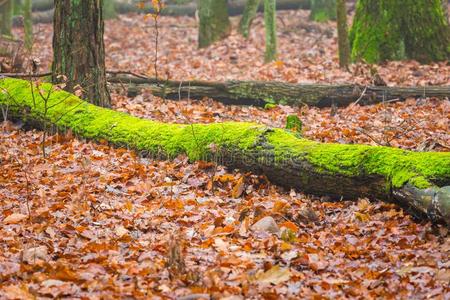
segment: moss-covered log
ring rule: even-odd
[[[132,148],[143,154],[164,158],[171,158],[184,153],[191,159],[214,160],[227,166],[264,174],[275,183],[288,187],[293,187],[312,194],[325,195],[335,198],[354,199],[360,197],[366,197],[396,202],[422,217],[426,216],[436,222],[444,222],[450,225],[450,188],[445,186],[450,185],[450,153],[420,153],[391,148],[360,145],[325,144],[299,138],[297,134],[287,130],[270,128],[266,126],[250,123],[229,122],[225,123],[183,125],[179,124],[169,124],[142,119],[108,109],[98,107],[83,101],[65,91],[52,91],[46,104],[40,97],[36,87],[33,98],[29,81],[16,79],[0,79],[0,105],[7,105],[12,115],[19,116],[27,122],[51,124],[60,129],[70,129],[79,136],[97,140],[106,140],[115,145]],[[53,88],[48,84],[42,84],[39,88],[44,91]]]
[[[427,97],[450,98],[450,86],[404,87],[373,86],[367,87],[356,85],[293,84],[280,82],[246,81],[209,82],[203,81],[167,81],[123,75],[113,75],[108,78],[108,82],[123,85],[127,85],[130,96],[136,95],[143,88],[148,89],[155,95],[165,98],[177,100],[180,96],[185,98],[189,95],[191,99],[201,99],[208,97],[229,104],[263,106],[268,103],[295,106],[308,105],[318,107],[327,107],[332,105],[345,106],[355,102],[359,99],[358,103],[363,105],[378,103],[385,100]]]

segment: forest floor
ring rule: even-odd
[[[447,229],[416,221],[398,206],[364,199],[334,203],[274,186],[263,177],[202,162],[189,163],[184,156],[172,161],[155,161],[137,157],[133,152],[75,138],[70,134],[47,137],[45,160],[40,147],[43,132],[19,130],[20,124],[6,124],[0,134],[0,298],[67,297],[74,298],[149,297],[192,299],[295,298],[369,298],[448,299],[450,295],[450,242]],[[353,82],[368,84],[372,77],[369,66],[361,64],[352,67],[351,72],[340,71],[337,64],[335,23],[319,24],[308,22],[306,11],[279,13],[279,60],[266,66],[262,63],[264,46],[262,18],[258,17],[248,42],[235,33],[228,39],[201,51],[196,48],[196,23],[194,18],[161,17],[159,72],[163,78],[216,80],[239,79],[332,83]],[[334,111],[330,109],[278,107],[270,109],[250,107],[226,106],[209,99],[201,101],[169,101],[144,93],[134,98],[127,98],[121,90],[113,93],[113,108],[139,116],[168,122],[191,123],[233,120],[258,122],[283,128],[287,114],[297,114],[304,123],[303,135],[317,141],[385,145],[420,151],[450,151],[450,101],[429,98],[361,107],[356,105]],[[126,70],[153,75],[154,35],[151,21],[135,15],[127,15],[106,23],[107,66],[109,70]],[[421,65],[414,62],[392,62],[375,68],[389,85],[450,85],[450,66],[445,64]],[[33,54],[42,60],[42,72],[49,66],[51,57],[51,25],[39,25]],[[271,232],[253,230],[251,225],[264,217],[272,217],[278,226],[269,228]]]

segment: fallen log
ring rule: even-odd
[[[38,0],[33,2],[33,23],[49,23],[53,22],[53,0]],[[191,3],[166,5],[161,12],[161,15],[170,16],[195,16],[197,9],[196,0]],[[154,12],[149,0],[148,2],[146,2],[143,8],[135,3],[131,3],[117,0],[115,5],[117,13],[121,14],[130,13],[144,13],[146,14]],[[310,8],[310,0],[277,0],[277,10],[283,10],[306,9]],[[228,7],[230,17],[231,16],[242,15],[245,5],[245,0],[235,0],[229,2]],[[21,21],[20,17],[15,17],[14,24],[16,25],[20,25]],[[263,11],[262,3],[258,10]]]
[[[32,0],[32,10],[33,12],[38,11],[46,11],[54,8],[54,0]]]
[[[84,138],[109,141],[113,145],[131,148],[143,155],[169,159],[181,154],[186,154],[192,160],[211,160],[231,167],[264,174],[272,181],[283,186],[296,188],[305,192],[318,195],[326,195],[336,199],[355,199],[359,197],[373,198],[394,202],[406,208],[417,216],[428,218],[434,222],[442,222],[450,226],[450,153],[424,152],[419,153],[386,147],[361,145],[327,144],[316,142],[301,138],[294,132],[251,123],[228,122],[224,123],[182,125],[165,123],[142,119],[123,113],[95,106],[79,99],[75,96],[63,91],[52,91],[52,86],[46,83],[32,89],[28,81],[8,78],[0,79],[0,104],[3,108],[8,107],[9,114],[20,118],[29,124],[51,124],[61,130],[70,128],[74,133]],[[40,97],[39,91],[49,96],[47,102]]]
[[[351,84],[343,85],[299,84],[293,84],[280,82],[246,81],[211,82],[203,81],[167,81],[121,74],[110,74],[108,82],[116,84],[127,84],[130,96],[136,95],[142,89],[149,89],[153,94],[164,98],[177,100],[181,97],[185,98],[189,95],[190,99],[201,99],[208,97],[229,104],[263,106],[268,103],[296,106],[305,105],[319,107],[327,107],[332,105],[341,106],[346,106],[357,101],[363,105],[378,103],[383,101],[402,100],[409,98],[434,97],[441,98],[450,98],[450,86],[404,87],[370,86],[365,87],[360,85]]]

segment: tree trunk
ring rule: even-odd
[[[445,222],[450,225],[450,153],[414,152],[392,148],[361,145],[325,144],[299,138],[298,134],[288,130],[278,129],[252,123],[229,122],[220,124],[193,124],[189,125],[169,124],[142,119],[119,112],[91,105],[63,91],[52,91],[46,105],[38,98],[33,97],[29,81],[14,79],[0,79],[0,89],[8,92],[0,93],[0,104],[8,106],[12,115],[19,116],[27,122],[36,125],[44,123],[51,124],[60,129],[69,129],[81,137],[98,140],[106,140],[117,146],[136,149],[140,154],[160,158],[173,158],[181,154],[187,154],[191,160],[208,160],[217,162],[232,168],[240,168],[246,171],[265,174],[273,182],[289,188],[294,187],[307,193],[329,196],[333,199],[356,199],[360,197],[375,198],[400,204],[419,216],[427,217],[436,222]],[[41,84],[39,88],[45,91],[53,88],[48,84]],[[45,113],[45,107],[52,107]]]
[[[227,0],[199,0],[199,16],[200,20],[199,29],[199,35],[198,40],[199,48],[207,47],[212,44],[227,37],[230,33],[231,27],[227,10]]]
[[[276,0],[264,0],[264,13],[265,35],[265,42],[266,46],[265,53],[265,62],[267,63],[276,60],[277,56],[277,47],[276,24]]]
[[[336,0],[311,0],[311,8],[310,19],[317,22],[325,22],[329,20],[336,20]]]
[[[337,0],[336,4],[337,16],[338,41],[339,51],[339,63],[340,67],[344,69],[348,69],[350,61],[350,49],[348,37],[347,17],[346,0]]]
[[[251,24],[256,15],[260,2],[260,0],[247,0],[247,4],[246,5],[241,19],[239,25],[239,32],[246,38],[248,38]]]
[[[3,1],[3,5],[0,6],[1,15],[0,26],[0,35],[12,36],[12,22],[14,6],[13,4],[13,0],[7,0]]]
[[[13,16],[17,16],[22,14],[23,8],[23,0],[15,0],[13,6]]]
[[[305,105],[319,107],[328,107],[334,104],[338,106],[346,106],[358,100],[361,105],[372,104],[395,99],[402,100],[409,98],[434,97],[441,98],[450,98],[450,86],[404,87],[370,86],[350,85],[293,84],[280,82],[246,81],[212,82],[200,81],[175,81],[157,80],[150,78],[134,77],[122,75],[112,75],[108,78],[108,82],[123,85],[131,84],[128,88],[131,95],[136,94],[143,88],[149,89],[154,94],[164,98],[177,100],[180,96],[199,100],[208,97],[229,104],[263,106],[268,103],[295,106]]]
[[[33,33],[32,8],[32,4],[31,0],[24,0],[23,7],[23,20],[24,24],[25,40],[25,48],[29,51],[31,51],[33,46]]]
[[[352,60],[364,60],[369,63],[376,63],[390,60],[413,59],[425,63],[450,59],[450,30],[442,6],[441,0],[359,0],[350,35],[350,41],[352,49]]]
[[[103,39],[104,29],[104,24],[102,16],[102,11],[101,0],[89,1],[67,0],[59,0],[55,2],[54,24],[53,47],[54,52],[53,71],[53,82],[58,82],[61,74],[67,78],[67,90],[72,91],[78,87],[82,88],[83,98],[90,99],[98,105],[108,107],[110,106],[110,96],[106,84],[104,43]]]
[[[117,13],[115,7],[115,1],[111,0],[104,0],[103,3],[103,13],[104,19],[113,19],[117,17]]]

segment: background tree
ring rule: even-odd
[[[25,48],[30,51],[32,49],[33,43],[33,35],[32,14],[32,1],[30,0],[24,0],[22,6],[23,14],[25,38]]]
[[[13,0],[4,0],[3,3],[0,7],[1,14],[0,15],[0,33],[1,35],[12,36],[12,21],[13,13],[14,9]]]
[[[337,22],[338,35],[339,57],[339,64],[341,68],[347,69],[349,65],[350,61],[350,49],[348,36],[347,17],[346,0],[336,0]]]
[[[115,1],[111,0],[105,0],[107,1],[103,1],[103,13],[104,19],[113,19],[117,17],[117,14],[115,6]]]
[[[247,0],[245,8],[241,19],[239,25],[239,32],[246,38],[248,38],[250,27],[252,22],[256,15],[260,1],[261,0]]]
[[[450,58],[450,31],[441,0],[358,0],[355,17],[350,34],[350,42],[352,50],[352,60],[358,60],[363,59],[369,63],[374,63],[389,60],[413,59],[423,62],[446,60]]]
[[[266,46],[265,55],[265,62],[269,62],[275,60],[277,56],[277,47],[276,24],[276,0],[264,0],[264,11],[265,33],[266,31],[265,38],[266,38],[265,42]]]
[[[67,79],[67,89],[71,92],[78,84],[83,90],[83,97],[95,104],[108,107],[110,106],[110,96],[107,89],[105,65],[105,54],[103,37],[104,31],[104,23],[102,13],[102,0],[83,1],[75,0],[56,0],[55,3],[53,43],[54,57],[52,69],[53,69],[53,81],[58,83],[58,75],[64,75]]]
[[[229,35],[231,30],[231,27],[229,19],[228,12],[227,0],[199,0],[199,17],[200,21],[199,28],[199,36],[198,38],[199,48],[207,47],[215,42],[223,39]]]
[[[310,19],[314,21],[320,22],[324,22],[330,20],[336,20],[336,0],[311,0],[311,8]]]

